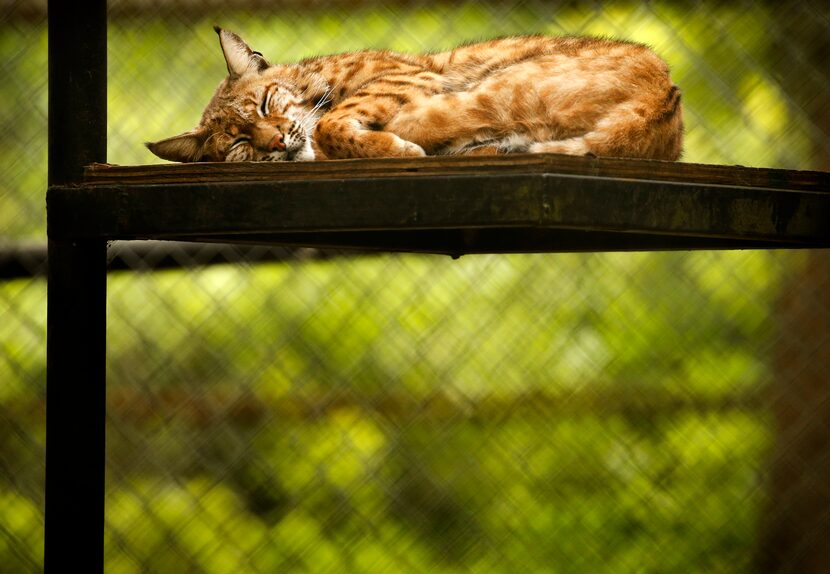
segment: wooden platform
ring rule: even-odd
[[[49,188],[49,236],[107,239],[169,239],[218,242],[278,244],[453,254],[492,252],[542,252],[811,247],[830,246],[830,173],[647,161],[564,156],[544,154],[479,157],[435,157],[412,159],[353,160],[300,163],[211,163],[126,166],[95,164],[86,168],[82,185]]]

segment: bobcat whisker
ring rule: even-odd
[[[301,128],[304,134],[311,140],[313,128],[318,120],[317,113],[327,104],[331,101],[331,96],[334,90],[330,87],[325,90],[322,98],[316,103],[314,107],[304,113],[300,118],[296,120],[296,124]]]
[[[319,111],[323,106],[332,101],[330,97],[333,93],[333,88],[327,88],[324,92],[323,96],[315,105],[311,110],[305,113],[299,121],[300,124],[305,124],[306,120],[311,117]]]

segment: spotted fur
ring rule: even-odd
[[[433,54],[411,55],[385,51],[363,51],[308,59],[294,64],[271,65],[233,32],[216,28],[228,69],[228,77],[222,81],[194,131],[146,145],[159,157],[174,161],[274,161],[372,157],[539,152],[677,160],[681,155],[683,126],[680,90],[671,81],[666,63],[644,45],[598,38],[529,36],[503,38]]]

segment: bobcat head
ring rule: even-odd
[[[232,32],[215,27],[228,69],[228,76],[220,84],[205,110],[197,127],[180,135],[146,144],[152,153],[163,159],[179,162],[214,161],[308,161],[315,158],[311,135],[329,100],[330,89],[323,77],[293,65],[270,65],[259,52],[254,51],[238,36]]]

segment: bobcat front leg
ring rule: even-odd
[[[426,155],[422,147],[383,129],[386,123],[395,112],[384,106],[379,106],[375,109],[369,109],[365,104],[347,100],[322,117],[315,128],[314,139],[322,152],[331,159],[392,157],[417,157]]]

